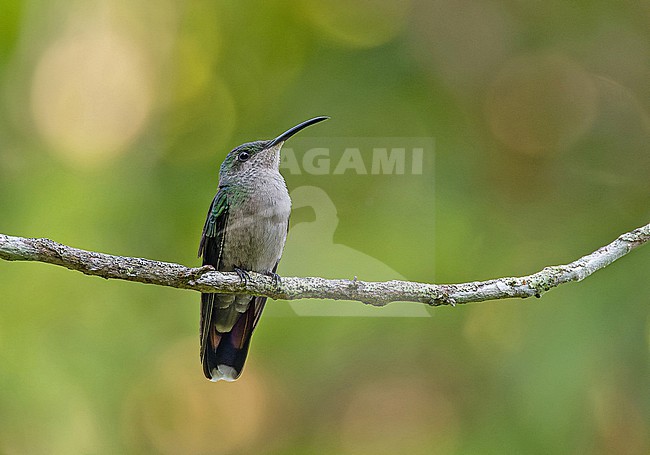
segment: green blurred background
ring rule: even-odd
[[[300,134],[325,147],[378,137],[434,138],[436,152],[425,155],[423,175],[285,175],[290,189],[312,185],[329,195],[339,222],[322,247],[287,257],[278,271],[369,279],[381,273],[429,282],[458,282],[529,273],[575,259],[650,219],[650,2],[352,0],[210,1],[0,1],[0,11],[0,233],[50,238],[79,248],[198,265],[195,253],[205,213],[216,188],[218,167],[228,150],[244,141],[270,137],[311,116],[326,114],[333,118]],[[644,454],[650,452],[650,251],[646,246],[580,284],[565,285],[538,300],[493,302],[428,310],[430,317],[297,317],[286,303],[270,302],[254,338],[246,370],[236,384],[209,383],[202,377],[198,354],[198,293],[94,278],[44,264],[0,262],[0,454],[186,453],[191,454],[362,454],[549,453]],[[319,219],[313,208],[301,207],[292,216],[292,231]],[[326,255],[328,244],[352,253],[358,263]]]

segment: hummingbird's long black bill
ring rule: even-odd
[[[272,147],[282,142],[283,142],[303,129],[307,127],[330,118],[327,116],[320,116],[305,121],[291,128],[280,135],[274,139],[269,143],[268,147]]]

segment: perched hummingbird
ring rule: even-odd
[[[235,271],[245,282],[249,271],[265,274],[279,280],[276,270],[285,244],[291,207],[291,202],[285,181],[279,171],[280,151],[285,141],[304,128],[330,118],[321,116],[303,122],[271,140],[246,143],[235,148],[227,155],[220,169],[218,191],[209,208],[199,247],[199,257],[203,256],[203,265],[210,265],[219,271]],[[201,297],[200,348],[201,360],[205,376],[212,381],[234,381],[240,376],[247,354],[252,333],[258,322],[267,298],[242,294],[233,295],[214,293],[203,293]]]

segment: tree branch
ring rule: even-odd
[[[53,264],[108,279],[118,279],[204,292],[245,293],[277,299],[293,300],[310,298],[358,301],[375,306],[382,306],[395,301],[418,302],[434,306],[459,304],[516,297],[523,298],[534,296],[539,297],[550,289],[567,282],[580,281],[600,269],[605,267],[634,249],[650,240],[650,223],[630,232],[623,234],[611,243],[569,264],[548,267],[531,275],[519,277],[508,277],[479,282],[441,285],[404,281],[371,282],[337,279],[283,277],[280,284],[276,285],[270,277],[252,272],[247,283],[242,283],[236,273],[223,273],[214,271],[211,267],[189,268],[182,265],[139,258],[116,256],[73,248],[50,240],[16,237],[0,234],[0,258],[10,261],[37,261]]]

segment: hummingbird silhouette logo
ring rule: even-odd
[[[281,149],[285,141],[303,129],[330,117],[320,116],[302,122],[271,140],[246,143],[235,148],[227,155],[220,168],[218,191],[210,206],[204,226],[199,248],[199,257],[203,257],[203,265],[210,265],[219,271],[236,272],[243,281],[249,278],[248,272],[252,271],[272,276],[277,282],[281,278],[275,273],[286,241],[291,209],[291,201],[284,179],[279,171]],[[241,374],[249,347],[251,337],[260,317],[267,299],[263,297],[240,294],[203,293],[201,297],[200,354],[205,376],[212,381],[235,381]]]

